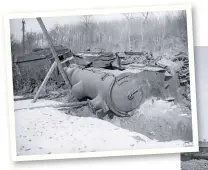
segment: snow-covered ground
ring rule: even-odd
[[[15,118],[17,155],[27,155],[44,154],[61,153],[84,152],[106,151],[125,150],[134,149],[161,148],[182,147],[191,145],[184,141],[180,140],[168,142],[159,142],[155,140],[152,140],[141,134],[124,129],[114,125],[110,122],[90,117],[79,117],[65,114],[57,109],[50,107],[30,109],[31,107],[42,106],[52,104],[58,104],[58,102],[49,100],[39,100],[35,103],[31,103],[31,100],[23,100],[19,101],[15,101]]]
[[[23,98],[23,96],[14,96],[14,99],[19,99]]]

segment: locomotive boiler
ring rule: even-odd
[[[97,114],[101,112],[105,115],[105,114],[112,113],[118,116],[131,116],[134,112],[145,100],[153,96],[159,98],[165,98],[164,90],[166,80],[172,76],[164,69],[156,66],[140,68],[130,67],[122,71],[118,70],[111,70],[100,68],[92,68],[94,67],[87,68],[75,64],[65,68],[65,71],[72,85],[72,92],[73,96],[80,100],[85,98],[89,98],[89,105],[93,112]]]

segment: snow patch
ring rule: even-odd
[[[123,150],[138,149],[181,147],[185,146],[183,141],[161,142],[156,141],[158,140],[152,140],[142,134],[127,130],[121,128],[112,124],[109,122],[95,118],[87,117],[79,117],[75,116],[67,115],[60,111],[56,109],[49,107],[42,108],[36,109],[23,109],[37,106],[42,106],[52,104],[58,104],[59,102],[52,101],[48,100],[39,100],[35,103],[31,103],[31,100],[24,100],[20,101],[15,101],[15,109],[21,109],[23,110],[16,110],[15,113],[16,138],[17,154],[20,155],[51,154],[54,153],[75,153],[84,152],[107,151]]]

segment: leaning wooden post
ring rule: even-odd
[[[71,85],[69,80],[64,70],[63,69],[62,65],[55,50],[54,46],[51,39],[43,22],[41,18],[39,17],[38,16],[37,20],[42,30],[45,37],[48,42],[50,48],[53,56],[60,72],[66,84],[69,88],[70,89],[71,89]],[[42,88],[46,83],[48,79],[54,68],[52,67],[50,71],[45,78],[34,98],[33,102],[36,102],[37,99],[42,89]]]
[[[44,35],[47,40],[52,53],[54,58],[55,58],[56,63],[57,61],[58,68],[61,74],[64,79],[65,83],[70,87],[71,90],[71,85],[65,72],[63,69],[63,68],[56,52],[51,39],[42,20],[39,16],[37,19],[37,20],[42,30]]]

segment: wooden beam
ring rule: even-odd
[[[69,103],[63,104],[65,103],[61,104],[53,104],[41,106],[37,106],[31,107],[27,108],[29,107],[16,109],[14,110],[17,111],[27,109],[31,110],[36,109],[44,108],[48,107],[57,108],[79,108],[85,106],[89,105],[88,104],[88,102],[86,101],[82,101],[84,102],[75,102]]]
[[[19,101],[24,100],[33,99],[34,96],[27,96],[19,98],[14,98],[14,101]],[[48,97],[48,95],[42,95],[38,97],[39,99]]]
[[[54,70],[57,66],[57,62],[55,61],[52,65],[48,72],[41,85],[35,95],[33,100],[32,101],[32,102],[36,102],[39,96],[42,89],[46,84],[50,76],[53,72]]]
[[[63,69],[63,68],[56,52],[54,46],[50,37],[44,24],[41,18],[39,17],[38,16],[37,20],[42,30],[45,37],[48,42],[50,48],[54,58],[55,58],[55,60],[57,63],[58,68],[65,82],[70,89],[71,89],[71,85],[69,80],[64,70]]]

